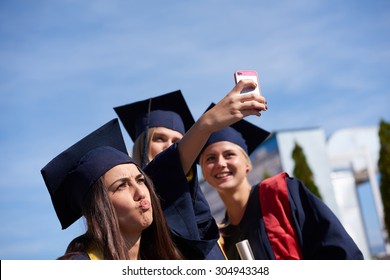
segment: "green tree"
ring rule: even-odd
[[[384,222],[386,230],[390,235],[390,123],[388,123],[383,120],[380,121],[379,133],[380,149],[379,156],[378,165],[380,176],[380,189],[383,206],[384,214]]]
[[[263,172],[263,175],[262,180],[264,180],[271,177],[270,173],[266,170]]]
[[[307,162],[306,157],[301,146],[297,143],[295,141],[295,145],[294,148],[292,152],[292,157],[295,161],[295,165],[293,171],[293,175],[297,178],[301,180],[312,193],[321,199],[322,199],[322,197],[317,186],[316,185],[313,178],[313,174]]]

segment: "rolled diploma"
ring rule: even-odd
[[[248,240],[247,239],[236,243],[236,247],[240,256],[242,260],[253,260],[255,259]]]

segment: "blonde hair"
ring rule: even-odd
[[[146,164],[150,162],[150,143],[156,128],[155,127],[151,127],[148,131],[148,136],[146,148],[147,150],[147,157],[148,158],[144,159],[145,153],[144,154],[145,147],[145,143],[146,131],[142,132],[138,137],[134,143],[132,151],[132,157],[135,162],[141,166],[144,162]]]
[[[246,160],[247,165],[249,168],[249,170],[252,170],[252,164],[249,156],[241,146],[235,144],[242,153],[244,156]]]

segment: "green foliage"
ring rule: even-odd
[[[266,170],[265,170],[263,174],[262,180],[266,179],[271,177],[270,173]]]
[[[390,235],[390,123],[388,123],[383,120],[380,121],[379,134],[380,148],[378,166],[380,175],[380,189],[383,206],[384,214],[384,222],[386,230]]]
[[[321,199],[322,199],[322,197],[317,186],[316,185],[313,178],[313,174],[307,162],[306,157],[301,146],[297,143],[295,141],[295,146],[292,153],[292,158],[294,159],[295,163],[293,174],[296,178],[300,179],[312,193]]]

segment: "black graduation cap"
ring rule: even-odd
[[[103,174],[116,165],[124,163],[135,163],[128,154],[119,125],[118,119],[113,119],[76,143],[50,161],[46,166],[42,168],[41,173],[51,197],[52,202],[63,229],[67,228],[82,216],[82,206],[85,196],[91,187]]]
[[[152,127],[160,127],[160,126],[175,130],[184,135],[187,130],[195,123],[194,119],[180,90],[178,90],[166,94],[125,105],[113,108],[133,141],[135,141],[141,133]]]
[[[203,150],[208,146],[214,143],[222,141],[228,141],[234,143],[238,145],[245,150],[249,156],[271,133],[259,127],[258,127],[243,119],[225,128],[210,135],[210,136],[203,149]],[[216,105],[213,102],[206,111],[207,111]]]

